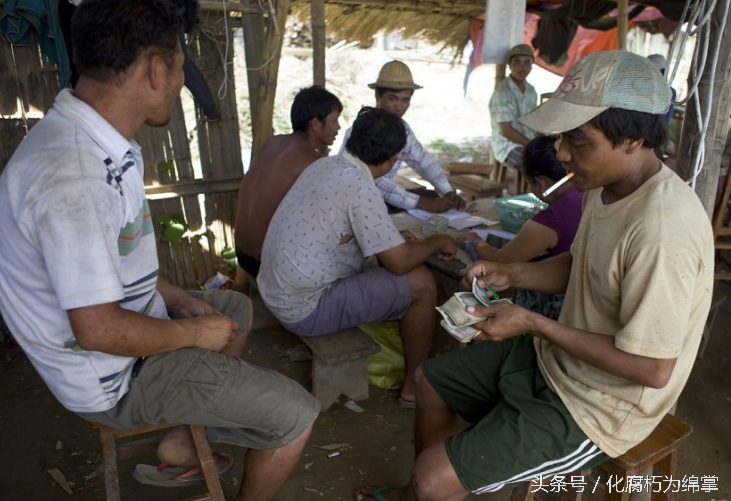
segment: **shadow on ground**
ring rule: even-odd
[[[47,501],[67,499],[77,501],[94,501],[105,499],[100,463],[98,434],[82,420],[60,406],[17,346],[7,340],[0,345],[0,463],[3,467],[0,477],[0,499]],[[396,392],[371,387],[370,399],[359,403],[364,412],[357,413],[343,406],[344,400],[334,405],[317,420],[313,435],[293,476],[278,495],[277,500],[349,500],[357,489],[366,485],[398,485],[407,482],[413,454],[412,427],[413,412],[398,407]],[[680,449],[679,477],[717,476],[717,492],[679,492],[675,497],[680,501],[728,500],[731,496],[731,305],[730,298],[718,316],[704,358],[698,360],[676,412],[694,427],[694,433]],[[255,320],[246,355],[247,360],[274,369],[308,386],[310,361],[295,361],[301,351],[301,342],[281,328],[254,294]],[[120,470],[123,499],[169,501],[198,493],[198,488],[170,489],[142,486],[131,477],[131,470],[137,462],[155,463],[154,457],[124,461]],[[236,464],[223,480],[228,500],[234,497],[243,466],[242,451],[224,446],[215,448],[235,455]],[[439,330],[432,350],[434,355],[457,348],[456,342]],[[487,501],[507,501],[509,493],[502,492],[469,498]],[[55,469],[65,478],[73,494],[68,494],[48,472]],[[731,287],[721,283],[716,292],[731,296]],[[338,455],[331,457],[333,444],[341,444]],[[538,499],[551,499],[551,495],[539,494]]]

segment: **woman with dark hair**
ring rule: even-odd
[[[579,225],[583,195],[569,181],[545,197],[541,194],[567,174],[562,165],[556,158],[555,139],[550,136],[539,136],[529,142],[524,151],[521,172],[531,192],[549,206],[528,220],[515,237],[502,248],[497,249],[485,242],[474,232],[467,233],[457,239],[458,244],[466,250],[474,260],[495,261],[505,263],[530,261],[537,258],[554,256],[569,250]],[[550,317],[557,318],[562,300],[562,296],[540,294],[524,290],[517,290],[512,301]]]

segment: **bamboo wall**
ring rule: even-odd
[[[153,219],[157,223],[160,216],[177,214],[185,217],[189,230],[178,244],[172,246],[162,235],[161,226],[156,224],[160,273],[173,283],[186,288],[197,288],[218,271],[230,274],[221,254],[223,249],[233,245],[233,226],[235,221],[237,190],[243,175],[233,71],[228,72],[227,93],[221,101],[217,97],[217,91],[224,79],[223,56],[231,64],[234,56],[232,46],[226,52],[226,36],[222,14],[201,12],[201,25],[206,36],[196,36],[188,50],[205,76],[223,116],[222,121],[211,123],[202,121],[202,114],[196,109],[194,122],[187,127],[180,98],[176,102],[170,124],[161,128],[143,127],[136,138],[143,148],[145,164],[145,183]],[[58,88],[56,65],[40,53],[35,39],[28,47],[12,46],[0,38],[0,173],[26,132],[38,120],[27,116],[32,108],[39,110],[38,117],[51,107]],[[198,146],[201,176],[194,176],[194,165],[189,140]]]

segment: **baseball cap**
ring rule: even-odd
[[[368,87],[373,89],[379,87],[398,90],[405,89],[420,89],[423,87],[414,83],[412,75],[408,66],[401,61],[393,60],[383,65],[379,73],[377,81],[368,85]]]
[[[521,56],[519,55],[528,56],[534,59],[534,52],[531,46],[526,44],[520,44],[511,48],[509,52],[508,51],[507,61],[510,62],[511,58],[515,56]]]
[[[618,108],[660,115],[664,114],[670,105],[671,93],[669,86],[662,75],[649,59],[623,50],[594,52],[579,60],[568,72],[550,99],[531,112],[519,118],[518,122],[538,132],[546,134],[564,132],[577,128],[609,108]]]

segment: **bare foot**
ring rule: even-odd
[[[156,451],[157,457],[161,462],[176,466],[194,466],[199,464],[198,458],[188,425],[181,425],[173,428],[165,435],[159,444]]]

